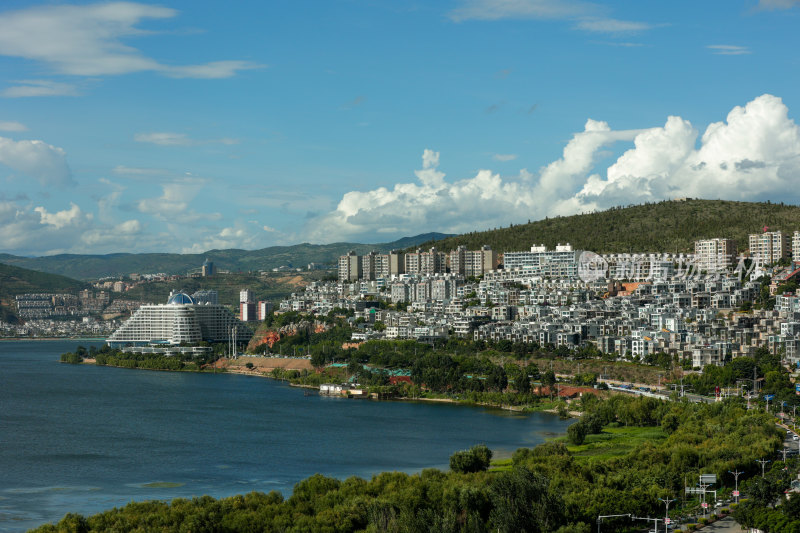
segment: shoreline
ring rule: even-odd
[[[33,342],[48,341],[82,341],[105,342],[107,338],[89,337],[0,337],[0,342],[7,341],[29,341]]]
[[[445,403],[473,407],[478,407],[496,409],[522,414],[531,413],[546,413],[556,415],[560,413],[555,409],[543,409],[530,406],[519,406],[504,404],[497,404],[467,401],[453,398],[410,397],[395,397],[378,400],[371,398],[362,398],[366,400],[379,401],[415,401],[433,403]],[[98,365],[113,368],[120,368],[128,370],[143,370],[169,372],[214,373],[218,370],[222,373],[264,378],[283,383],[291,387],[309,390],[320,390],[317,386],[299,383],[293,383],[287,380],[273,377],[266,372],[254,370],[233,370],[229,368],[186,370],[152,369],[142,368],[133,368],[111,365]],[[568,411],[569,418],[579,418],[582,413],[575,411]],[[94,364],[93,360],[84,360],[81,364],[89,365]],[[330,396],[337,399],[337,396]]]

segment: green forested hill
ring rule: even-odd
[[[5,299],[12,298],[19,294],[35,292],[54,293],[65,292],[74,293],[90,286],[86,283],[60,275],[45,273],[0,263],[0,298]]]
[[[38,292],[51,293],[69,293],[74,294],[89,286],[85,283],[60,275],[44,273],[0,263],[0,320],[8,322],[16,322],[17,318],[13,311],[13,302],[15,295]]]
[[[532,244],[544,244],[551,248],[560,243],[571,243],[575,249],[591,250],[600,253],[655,251],[660,252],[685,252],[694,250],[694,240],[721,237],[734,238],[740,252],[748,247],[748,234],[761,232],[764,226],[790,233],[800,229],[800,207],[794,205],[690,199],[614,208],[600,212],[563,217],[556,217],[483,232],[472,232],[438,241],[425,243],[422,247],[434,244],[441,250],[448,251],[463,244],[469,249],[477,249],[486,243],[499,252],[527,250]]]

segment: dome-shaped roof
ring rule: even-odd
[[[171,294],[168,300],[167,305],[178,305],[195,304],[195,302],[188,294],[181,292]]]

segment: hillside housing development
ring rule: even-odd
[[[602,352],[639,361],[659,352],[678,357],[686,367],[702,368],[707,365],[721,365],[735,357],[753,355],[758,347],[765,346],[796,366],[800,361],[800,297],[792,292],[800,273],[790,262],[792,241],[777,232],[752,235],[749,262],[735,256],[735,243],[729,239],[697,240],[694,254],[642,253],[591,255],[603,267],[602,276],[590,279],[582,278],[582,262],[588,254],[564,243],[551,250],[539,244],[524,252],[505,252],[500,260],[488,247],[473,252],[460,248],[448,254],[435,250],[360,256],[351,253],[340,258],[338,282],[316,282],[281,302],[279,310],[327,313],[339,307],[355,311],[353,340],[388,339],[417,339],[425,342],[455,336],[478,340],[532,343],[574,349],[591,344]],[[404,270],[392,271],[392,266],[374,270],[370,265],[403,265]],[[472,271],[464,267],[463,257],[471,257]],[[386,309],[379,302],[394,303],[400,309]]]

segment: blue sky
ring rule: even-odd
[[[800,2],[794,0],[676,2],[515,0],[460,0],[416,3],[374,0],[257,2],[41,2],[5,0],[0,16],[0,252],[24,255],[131,252],[201,252],[216,248],[255,248],[303,242],[383,242],[428,231],[460,233],[631,203],[683,196],[799,202],[800,134],[795,121],[800,77]]]

